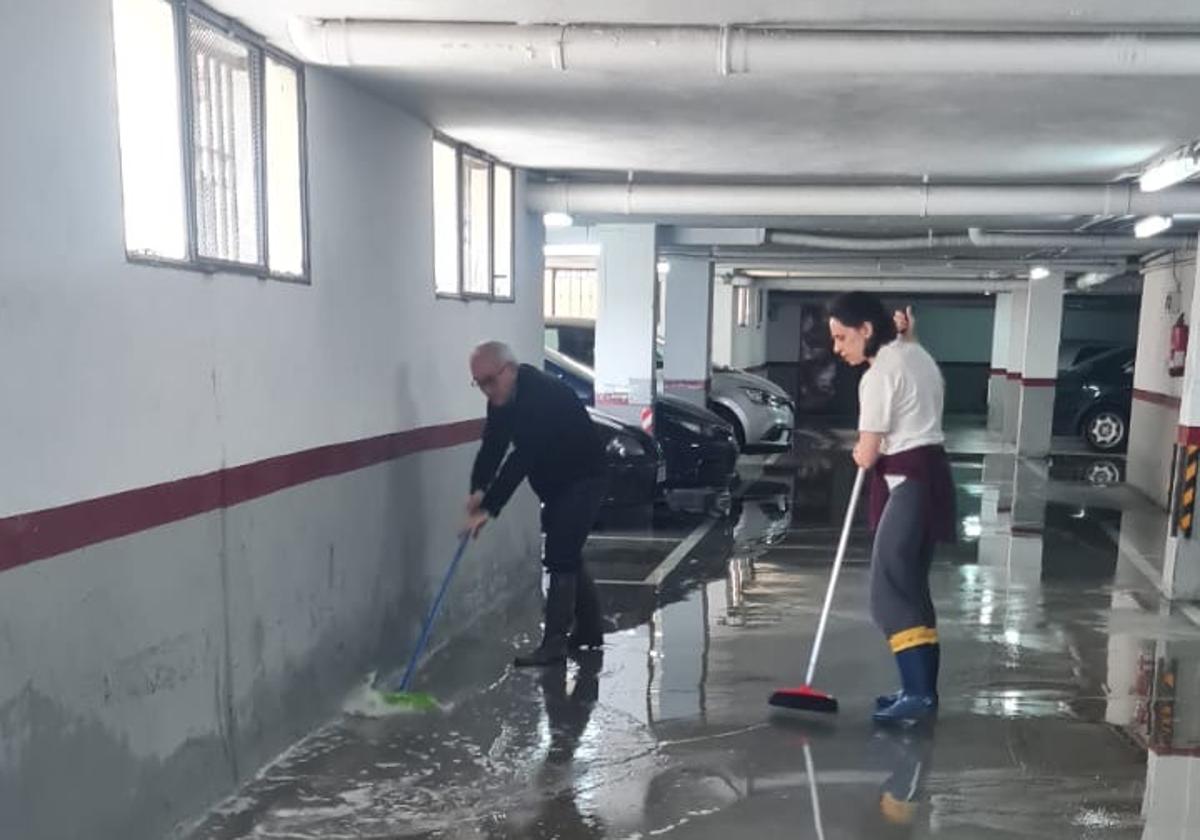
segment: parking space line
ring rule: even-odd
[[[716,523],[717,519],[709,518],[702,523],[685,539],[674,549],[667,556],[643,581],[647,584],[657,586],[661,584],[666,578],[710,531]]]
[[[604,542],[665,543],[678,543],[683,538],[678,536],[658,536],[606,534],[593,534],[589,536],[589,541]]]

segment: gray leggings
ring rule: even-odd
[[[934,551],[934,541],[926,532],[924,513],[926,503],[924,486],[911,479],[907,479],[890,493],[874,539],[870,572],[870,612],[873,620],[889,638],[900,632],[919,627],[936,628],[936,617],[929,586],[929,573]]]

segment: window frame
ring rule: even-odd
[[[433,285],[435,299],[513,304],[517,302],[516,254],[517,222],[516,215],[517,167],[435,130],[432,134],[432,143],[440,143],[454,150],[456,181],[456,226],[455,233],[458,249],[456,292],[446,292],[438,289],[436,273],[437,257],[437,235],[432,236],[433,265],[435,271]],[[463,227],[465,199],[464,159],[468,157],[488,165],[488,291],[484,293],[465,291],[465,283],[467,267],[466,240]],[[509,210],[509,276],[510,293],[506,297],[495,293],[495,242],[496,236],[495,213],[496,206],[495,185],[496,166],[503,166],[510,171]],[[431,216],[436,226],[436,195],[431,204]]]
[[[311,285],[310,236],[306,83],[303,63],[270,45],[262,36],[236,21],[195,0],[160,0],[171,7],[179,104],[179,113],[186,255],[182,260],[130,252],[123,242],[127,262],[131,263],[195,271],[206,274],[227,273],[302,285]],[[257,126],[255,175],[259,262],[246,263],[199,255],[198,214],[195,178],[196,153],[194,132],[195,108],[189,45],[190,21],[193,17],[243,45],[253,58],[252,109]],[[296,73],[297,117],[301,242],[301,274],[271,272],[269,244],[269,210],[267,196],[267,162],[265,70],[267,57]]]

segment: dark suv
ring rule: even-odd
[[[1112,452],[1124,449],[1128,442],[1133,390],[1135,347],[1119,347],[1098,354],[1060,373],[1056,386],[1054,413],[1054,433],[1058,435],[1081,435],[1092,449],[1102,452]]]

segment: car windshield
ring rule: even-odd
[[[1074,372],[1086,373],[1105,372],[1121,368],[1134,358],[1134,348],[1128,347],[1119,347],[1094,355],[1070,368]]]

